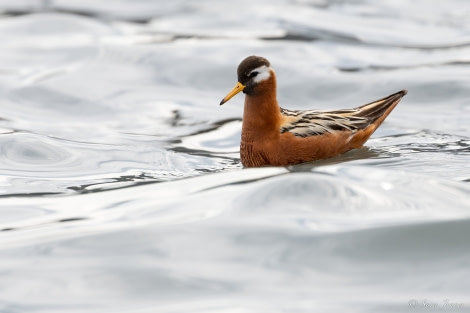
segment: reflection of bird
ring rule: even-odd
[[[280,108],[276,98],[276,79],[274,71],[270,66],[269,61],[262,57],[250,56],[241,62],[237,70],[238,82],[235,86],[220,103],[222,105],[238,93],[242,92],[246,94],[245,100],[240,151],[242,164],[247,167],[264,166],[269,165],[280,166],[301,163],[331,157],[355,148],[361,147],[395,107],[407,91],[403,90],[384,98],[356,108],[331,111],[307,110],[297,111]]]

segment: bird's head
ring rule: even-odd
[[[221,105],[228,101],[234,96],[240,92],[242,92],[248,95],[254,95],[260,90],[258,90],[261,83],[270,79],[274,75],[274,71],[270,66],[270,64],[268,60],[262,57],[256,56],[249,56],[242,61],[239,65],[237,71],[238,81],[234,88],[223,98],[220,104]]]

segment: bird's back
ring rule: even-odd
[[[281,133],[289,132],[300,138],[344,131],[347,131],[353,134],[361,130],[365,130],[372,125],[374,131],[392,111],[401,99],[407,93],[406,89],[384,98],[356,108],[330,111],[310,110],[305,110],[299,111],[293,110],[289,110],[281,108],[281,113],[284,121],[281,125],[280,130]]]

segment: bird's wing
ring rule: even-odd
[[[280,131],[281,133],[290,132],[299,137],[304,137],[336,132],[337,131],[349,131],[353,132],[366,127],[372,122],[365,117],[357,116],[358,112],[358,109],[341,110],[333,111],[325,111],[313,110],[301,111],[287,110],[281,108],[281,114],[283,115],[286,122],[281,125]]]
[[[378,126],[397,104],[400,100],[407,92],[405,89],[389,96],[361,106],[356,108],[331,111],[309,110],[301,111],[293,110],[289,110],[281,108],[281,113],[283,117],[283,122],[280,127],[280,133],[290,132],[299,137],[303,137],[319,135],[327,133],[333,133],[339,131],[349,131],[353,133],[365,128],[374,123]]]

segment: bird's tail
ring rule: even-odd
[[[355,147],[361,147],[365,142],[375,131],[377,129],[405,95],[407,94],[407,90],[403,90],[389,96],[361,106],[354,109],[355,112],[352,115],[356,117],[364,119],[368,125],[357,132],[352,136],[351,141],[351,145]]]
[[[376,129],[396,106],[400,102],[401,98],[407,94],[407,90],[402,90],[398,92],[381,99],[372,102],[358,107],[354,109],[358,111],[356,111],[355,116],[365,118],[369,120],[370,124],[374,124]]]

